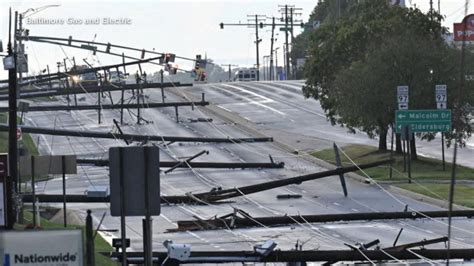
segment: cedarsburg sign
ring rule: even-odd
[[[0,232],[0,265],[4,266],[27,265],[50,266],[79,266],[83,265],[82,230],[43,230],[41,231],[8,231]]]

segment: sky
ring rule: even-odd
[[[247,23],[248,15],[262,15],[279,17],[279,5],[293,5],[300,9],[301,15],[295,18],[302,19],[306,22],[317,1],[297,0],[278,1],[262,0],[222,0],[218,1],[180,0],[124,0],[112,1],[69,0],[47,1],[42,0],[12,1],[0,0],[0,36],[5,51],[8,37],[8,8],[21,13],[31,8],[36,8],[48,5],[60,5],[47,8],[35,14],[27,13],[23,24],[30,32],[30,36],[44,36],[66,38],[70,36],[76,39],[113,43],[143,49],[174,53],[182,57],[194,58],[197,53],[212,59],[218,64],[233,64],[241,66],[252,66],[255,62],[255,29],[242,26],[226,26],[221,30],[218,23]],[[121,58],[99,53],[95,56],[85,50],[40,43],[26,42],[26,51],[29,57],[29,71],[40,71],[48,66],[57,72],[57,62],[67,58],[75,58],[77,63],[81,64],[84,58],[95,66],[120,63]],[[444,24],[451,29],[454,22],[460,22],[464,16],[464,8],[465,0],[440,0],[441,13],[446,17]],[[270,45],[271,27],[266,27],[258,31],[262,40],[260,47],[260,64],[262,65],[262,57],[270,54]],[[278,35],[275,47],[281,47],[278,51],[278,62],[280,66],[283,61],[283,50],[284,32],[275,31]],[[416,6],[424,11],[428,10],[430,0],[406,0],[407,6]],[[184,69],[192,69],[192,61],[177,60],[175,64]],[[104,19],[120,19],[128,22],[116,25],[105,25]],[[63,20],[63,24],[52,24],[37,23],[41,20]],[[160,70],[160,66],[149,65],[143,68],[149,73]],[[7,71],[0,69],[0,79],[7,79]],[[140,52],[128,52],[129,56],[140,57]],[[99,20],[99,24],[91,25],[85,22]],[[474,9],[471,4],[467,14],[473,13]],[[302,31],[295,26],[295,36]],[[124,50],[112,49],[112,51],[122,53]],[[436,9],[439,1],[433,0]],[[152,57],[148,54],[144,57]]]

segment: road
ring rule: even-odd
[[[123,130],[127,133],[134,133],[181,136],[218,137],[250,137],[258,133],[271,136],[300,152],[295,154],[275,143],[218,144],[186,143],[163,144],[157,143],[162,149],[161,158],[167,160],[189,157],[203,150],[209,150],[209,155],[200,157],[195,161],[244,162],[269,161],[269,153],[276,160],[285,162],[285,169],[253,169],[249,170],[205,169],[178,169],[169,174],[161,173],[161,190],[163,195],[181,195],[187,192],[204,192],[216,187],[229,188],[326,170],[305,159],[302,153],[329,147],[335,142],[341,145],[356,143],[375,145],[377,141],[368,139],[363,133],[347,134],[345,129],[331,126],[326,120],[323,112],[314,100],[306,100],[300,95],[301,81],[289,82],[276,82],[212,84],[176,89],[174,93],[166,93],[166,101],[181,101],[186,98],[199,97],[204,93],[207,100],[213,103],[218,110],[240,116],[250,125],[247,129],[201,107],[179,109],[179,123],[176,123],[174,108],[153,109],[141,110],[143,117],[154,123],[137,125],[135,117],[126,112]],[[405,228],[398,244],[445,236],[447,233],[447,219],[401,220],[389,221],[312,224],[307,223],[276,227],[259,227],[244,229],[166,233],[167,229],[176,228],[176,221],[219,216],[233,212],[233,208],[240,208],[256,218],[260,216],[363,212],[402,211],[407,204],[411,209],[420,211],[437,210],[441,208],[391,192],[388,187],[362,183],[348,178],[349,196],[344,198],[338,176],[323,179],[240,197],[230,204],[212,205],[163,205],[162,214],[153,220],[153,240],[154,250],[164,250],[162,243],[166,238],[178,243],[192,244],[192,250],[249,250],[268,239],[273,239],[280,249],[293,249],[296,243],[304,243],[303,249],[348,249],[344,244],[364,243],[380,238],[382,248],[391,246],[400,228]],[[62,111],[58,112],[30,113],[25,116],[29,125],[77,130],[94,130],[108,132],[113,128],[112,118],[119,119],[119,111],[103,111],[102,124],[98,125],[96,111]],[[42,154],[75,154],[84,158],[106,158],[109,147],[126,145],[123,141],[43,136],[34,136]],[[78,175],[67,177],[67,193],[83,193],[91,186],[108,185],[108,171],[107,167],[80,166]],[[453,222],[453,248],[474,248],[473,219],[456,218]],[[109,216],[108,204],[68,204],[69,208],[73,209],[84,219],[86,209],[92,209],[96,224],[103,213],[107,214],[102,226],[107,229],[120,229],[119,218]],[[128,217],[127,222],[127,236],[132,239],[132,250],[141,250],[141,217]],[[61,182],[58,177],[38,184],[38,190],[50,193],[61,193]],[[421,153],[436,157],[436,142],[425,145],[418,144]],[[161,102],[160,90],[146,90],[147,102]],[[302,199],[276,200],[277,194],[301,194]],[[97,103],[96,95],[88,94],[85,102],[90,104]],[[212,122],[190,122],[198,118],[213,118]],[[117,233],[103,233],[109,239],[121,235]],[[118,101],[118,94],[113,93],[114,100]],[[431,246],[442,248],[444,243]],[[468,156],[473,150],[466,149]]]

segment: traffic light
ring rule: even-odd
[[[195,69],[199,69],[200,68],[201,56],[200,54],[196,55],[195,68]]]
[[[259,28],[263,28],[263,22],[260,22],[259,26],[261,27]]]
[[[145,55],[145,51],[143,48],[141,55],[141,59],[144,59]]]
[[[305,25],[305,23],[303,22],[301,22],[300,26],[303,28]]]
[[[223,29],[224,27],[224,23],[221,22],[219,25],[220,25],[220,29]]]
[[[175,56],[176,58],[175,54],[174,54],[169,53],[165,54],[165,63],[174,62],[175,60]]]
[[[69,36],[68,41],[68,45],[70,46],[72,42],[72,36]]]
[[[112,44],[108,43],[106,49],[105,53],[106,51],[106,53],[110,53],[111,45]]]

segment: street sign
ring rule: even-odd
[[[407,110],[408,108],[408,104],[406,103],[399,103],[398,105],[398,109],[401,110]]]
[[[451,110],[397,110],[396,113],[396,132],[400,133],[404,125],[409,125],[412,132],[446,132],[451,131]]]
[[[447,105],[446,103],[440,102],[441,103],[437,103],[437,109],[446,109]]]
[[[19,163],[20,175],[23,177],[28,177],[32,175],[32,170],[34,171],[34,176],[39,176],[53,174],[77,174],[77,161],[75,155],[42,155],[38,156],[21,156],[19,159]],[[34,169],[32,169],[32,161],[32,157],[34,160]],[[64,170],[63,167],[63,156],[64,158]]]
[[[397,86],[397,95],[398,109],[400,110],[404,110],[408,109],[409,96],[408,91],[408,86]]]
[[[284,27],[280,27],[279,30],[282,31],[288,31],[291,29]]]
[[[321,24],[322,23],[318,20],[314,20],[312,23],[312,28],[315,29],[319,28]]]
[[[160,215],[161,206],[160,199],[159,157],[159,147],[143,146],[141,147],[113,147],[109,149],[110,171],[110,202],[111,216],[144,216],[148,211],[150,215]],[[122,207],[124,208],[122,213]]]
[[[437,109],[446,109],[447,101],[447,86],[445,85],[436,85],[435,88],[435,92],[437,107]]]
[[[409,102],[408,95],[408,90],[409,90],[408,86],[397,86],[397,99],[398,103],[407,103]]]

